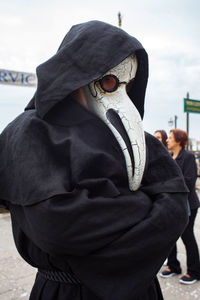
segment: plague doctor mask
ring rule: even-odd
[[[135,55],[131,55],[124,60],[118,65],[107,72],[99,78],[83,88],[84,93],[86,97],[89,110],[99,116],[109,127],[115,136],[124,154],[128,177],[130,190],[134,191],[139,188],[143,176],[145,165],[146,155],[144,134],[141,117],[135,106],[127,94],[129,88],[135,77],[137,69],[137,59]]]

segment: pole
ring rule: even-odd
[[[186,130],[188,135],[188,139],[187,150],[189,149],[189,114],[187,111],[186,116]],[[189,98],[189,92],[187,92],[186,97],[188,100]]]
[[[186,130],[189,137],[189,114],[187,111],[186,118]]]
[[[188,136],[188,140],[189,138],[189,114],[187,111],[186,116],[186,129]],[[189,99],[189,92],[187,92],[186,98]]]
[[[174,119],[174,124],[176,126],[174,126],[176,130],[177,126],[177,120],[178,118],[175,114]]]
[[[121,27],[122,23],[121,14],[122,13],[118,12],[118,26]]]

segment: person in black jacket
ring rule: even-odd
[[[172,157],[177,163],[181,169],[187,186],[190,192],[188,196],[189,207],[190,209],[189,218],[189,222],[183,233],[181,237],[186,248],[187,260],[187,273],[180,278],[180,283],[187,284],[191,284],[195,282],[200,279],[200,264],[199,253],[197,243],[194,234],[194,224],[198,209],[200,205],[198,196],[195,190],[195,185],[197,177],[197,168],[194,155],[190,151],[185,150],[185,146],[188,140],[188,136],[186,132],[182,130],[178,129],[172,129],[170,133],[169,137],[167,141],[168,149],[172,151]],[[177,258],[177,249],[176,244],[173,249],[172,249],[168,258],[168,268],[160,274],[163,277],[170,277],[176,274],[181,274],[181,268],[180,263]]]

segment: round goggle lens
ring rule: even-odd
[[[103,90],[107,92],[113,92],[113,91],[117,90],[117,89],[119,85],[119,81],[117,77],[113,75],[107,75],[103,77],[103,78],[99,80],[100,85]]]

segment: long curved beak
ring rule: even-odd
[[[137,110],[131,101],[129,99],[125,103],[123,98],[123,103],[120,103],[120,108],[117,110],[112,108],[108,109],[106,113],[107,123],[117,139],[121,147],[125,157],[127,171],[129,182],[129,186],[130,190],[134,191],[138,189],[141,183],[144,171],[146,159],[146,150],[144,133],[141,118]]]
[[[100,100],[94,100],[88,101],[88,105],[89,109],[99,116],[109,127],[115,136],[123,152],[125,157],[127,173],[129,182],[129,188],[133,191],[137,190],[140,186],[142,179],[144,171],[146,159],[146,151],[145,140],[141,117],[138,111],[124,90],[119,94],[107,97],[105,96]],[[87,90],[85,92],[89,94]]]

